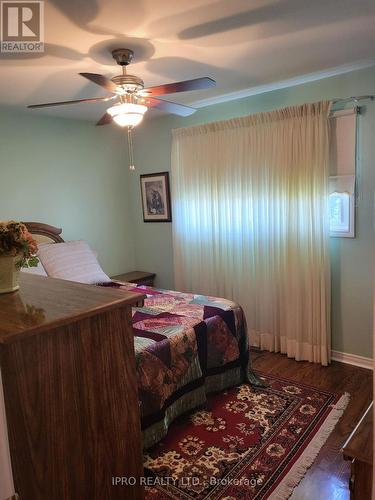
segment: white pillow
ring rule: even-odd
[[[39,245],[38,255],[46,271],[50,277],[90,284],[94,284],[112,281],[104,272],[87,242],[81,240],[68,242],[42,245]]]
[[[27,273],[39,275],[47,277],[48,276],[40,260],[37,266],[35,267],[31,267],[21,268],[21,271]]]

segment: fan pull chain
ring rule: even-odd
[[[132,134],[132,127],[128,127],[127,131],[128,133],[128,141],[129,157],[129,161],[130,163],[129,168],[132,172],[133,171],[135,170],[134,159],[133,139]]]

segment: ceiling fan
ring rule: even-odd
[[[205,77],[145,88],[143,80],[135,75],[127,74],[126,66],[130,64],[134,54],[132,50],[123,48],[112,50],[112,55],[115,60],[122,68],[122,73],[109,79],[102,75],[93,73],[78,73],[83,77],[107,90],[111,95],[105,97],[91,98],[49,103],[29,105],[28,108],[38,108],[73,104],[85,102],[96,102],[117,100],[117,103],[108,108],[96,125],[107,125],[113,121],[121,127],[128,127],[128,131],[141,122],[148,108],[155,108],[181,116],[187,116],[195,112],[194,108],[164,100],[157,97],[165,94],[204,89],[215,86],[216,82],[209,77]]]

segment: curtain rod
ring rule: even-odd
[[[345,103],[354,102],[356,103],[363,100],[374,100],[375,96],[373,95],[364,95],[362,96],[354,96],[346,98],[341,98],[333,99],[332,102],[333,105],[340,103]]]

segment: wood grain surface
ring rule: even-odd
[[[82,284],[63,280],[21,273],[20,290],[16,292],[0,295],[0,343],[6,343],[78,320],[93,315],[98,311],[109,310],[120,305],[131,305],[144,299],[144,294],[117,290],[112,288]]]
[[[122,274],[111,277],[114,280],[125,282],[129,282],[133,283],[144,284],[151,286],[153,285],[153,282],[156,275],[155,273],[146,272],[142,271],[134,271]]]
[[[343,446],[343,451],[345,458],[352,459],[354,458],[371,465],[373,464],[373,445],[372,447],[373,439],[373,404],[372,402],[360,420],[350,436]]]
[[[65,298],[55,289],[56,297],[46,283],[41,289],[50,291],[50,298],[43,302],[37,286],[32,303],[44,308],[48,320],[43,320],[43,328],[31,326],[19,319],[19,306],[15,305],[14,320],[16,334],[12,334],[10,314],[5,315],[7,327],[2,326],[2,337],[7,342],[0,345],[0,359],[15,487],[22,500],[135,499],[144,498],[141,486],[113,486],[113,477],[140,477],[143,473],[140,426],[133,335],[131,327],[130,297],[120,300],[121,291],[112,297],[113,290],[103,288],[104,295],[99,299],[95,287],[77,287],[79,306],[73,304],[75,295]],[[39,276],[25,282],[41,283]],[[22,334],[21,324],[30,332]],[[31,288],[25,294],[32,300]],[[85,306],[89,307],[89,314],[84,311]],[[67,318],[62,317],[65,307]],[[75,288],[78,284],[69,284]]]
[[[61,237],[62,229],[46,224],[38,222],[23,222],[26,226],[30,233],[38,235],[45,236],[57,243],[64,242],[63,238]]]

